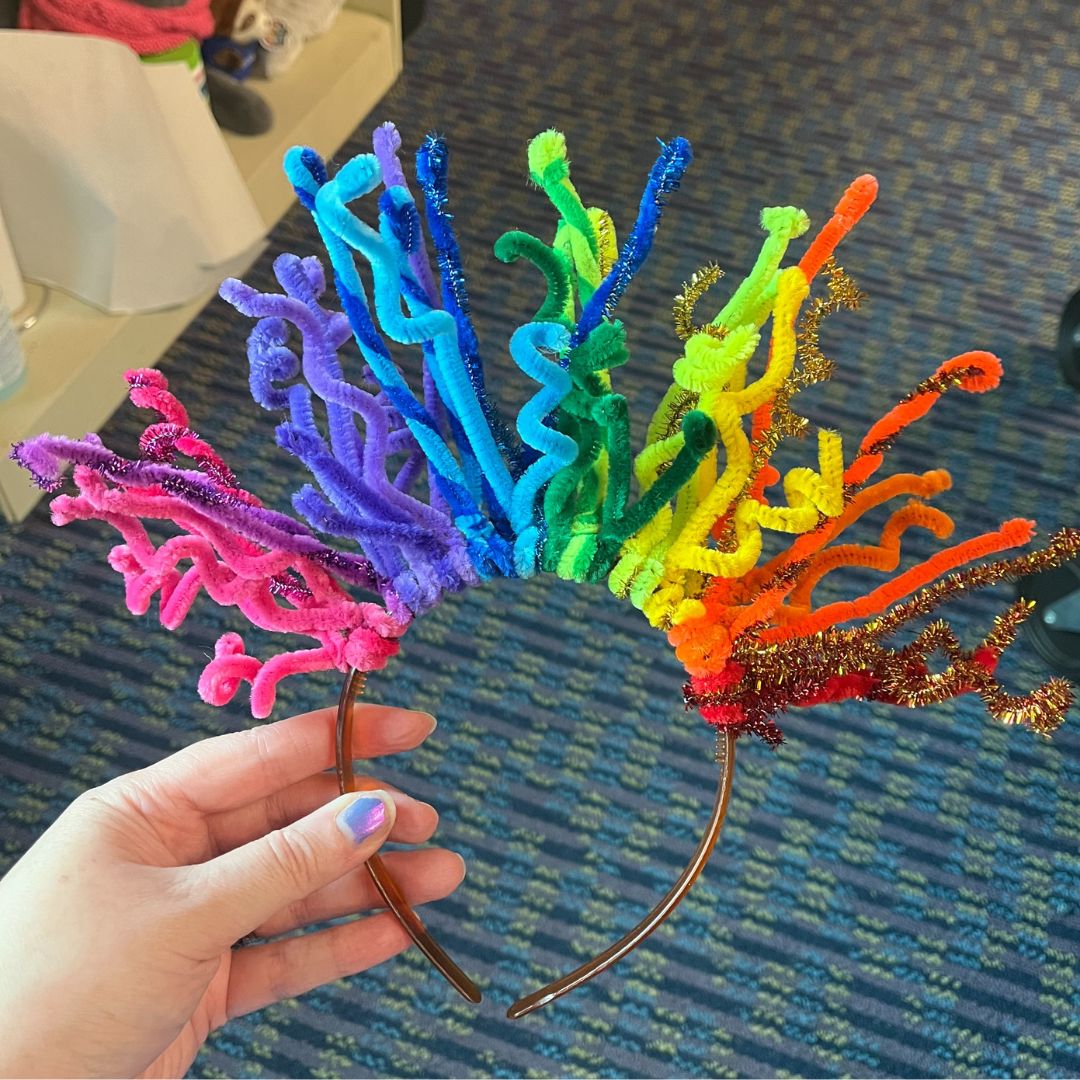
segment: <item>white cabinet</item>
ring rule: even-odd
[[[154,365],[211,296],[212,291],[181,307],[137,315],[107,315],[67,295],[53,291],[37,325],[22,337],[28,368],[25,384],[0,406],[0,507],[9,522],[23,519],[41,496],[22,469],[6,458],[11,443],[44,431],[76,437],[99,429],[124,400],[127,388],[122,376],[128,368]],[[349,0],[329,33],[308,43],[295,64],[281,78],[257,84],[275,112],[275,126],[268,134],[253,139],[226,135],[227,143],[267,225],[273,225],[295,200],[280,168],[285,149],[300,142],[332,155],[390,88],[401,69],[400,0]]]

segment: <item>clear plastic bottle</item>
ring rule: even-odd
[[[23,384],[26,373],[26,362],[19,335],[13,323],[12,313],[0,291],[0,401],[12,394]]]

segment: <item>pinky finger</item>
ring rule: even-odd
[[[284,999],[297,996],[329,982],[361,972],[393,957],[410,945],[410,938],[391,911],[378,914],[315,932],[238,950],[232,953],[226,1016],[232,1019]]]

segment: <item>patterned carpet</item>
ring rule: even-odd
[[[991,725],[973,700],[916,714],[878,705],[820,709],[789,718],[780,751],[742,744],[730,817],[719,851],[689,899],[643,950],[584,990],[515,1025],[503,1013],[516,994],[568,969],[635,923],[682,867],[706,813],[714,781],[710,734],[679,705],[680,672],[661,637],[607,594],[543,578],[457,598],[417,624],[399,661],[370,683],[371,697],[432,710],[442,724],[421,752],[377,765],[379,773],[441,807],[440,841],[465,853],[470,875],[458,894],[428,911],[431,924],[488,995],[479,1009],[458,1002],[414,951],[376,970],[228,1025],[197,1059],[193,1076],[1075,1076],[1080,1074],[1080,729],[1074,719],[1051,743]],[[1015,513],[1037,517],[1042,530],[1080,521],[1078,398],[1060,382],[1052,350],[1061,303],[1080,283],[1077,206],[1080,201],[1080,57],[1072,2],[895,0],[848,5],[560,1],[432,3],[427,22],[407,44],[404,77],[339,157],[364,150],[373,124],[392,117],[411,146],[430,128],[447,134],[452,150],[451,193],[487,363],[508,400],[518,392],[504,342],[538,303],[531,272],[500,267],[488,253],[504,228],[551,229],[544,197],[523,182],[526,139],[551,124],[567,132],[578,189],[627,229],[659,136],[687,135],[696,159],[665,219],[652,262],[623,302],[634,357],[619,379],[640,421],[655,402],[674,352],[669,297],[708,258],[739,275],[755,255],[761,206],[795,202],[820,224],[851,177],[872,170],[883,185],[879,203],[842,250],[842,261],[872,298],[862,311],[830,322],[824,340],[842,371],[811,406],[850,439],[945,358],[975,346],[997,351],[1007,362],[1006,386],[986,398],[954,395],[898,444],[889,464],[898,471],[948,462],[957,487],[943,502],[969,536]],[[25,525],[2,535],[0,675],[7,703],[0,713],[0,870],[9,865],[77,792],[204,736],[250,724],[241,704],[215,711],[195,699],[196,676],[228,618],[202,605],[177,636],[129,616],[103,555],[112,541],[102,526],[51,528],[43,505]],[[211,434],[249,488],[282,508],[298,477],[246,395],[245,323],[216,301],[189,327],[162,365],[201,430]],[[249,280],[269,288],[271,254],[318,250],[306,213],[291,212]],[[312,676],[282,688],[279,715],[331,702],[337,680]],[[970,642],[1010,595],[1002,588],[950,611]],[[1012,684],[1028,688],[1046,674],[1024,642],[1006,667]],[[124,409],[102,433],[112,446],[132,448],[139,421]]]

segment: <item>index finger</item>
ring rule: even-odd
[[[209,738],[187,747],[147,770],[191,806],[204,814],[240,807],[327,769],[335,763],[336,708],[326,708],[242,731]],[[367,703],[354,704],[353,757],[368,758],[410,749],[420,744],[435,729],[435,719],[430,714]]]

